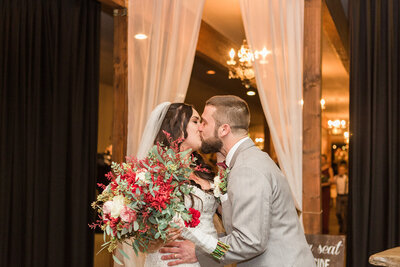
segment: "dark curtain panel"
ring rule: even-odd
[[[400,8],[400,0],[355,0],[350,2],[350,11],[349,18],[350,22],[351,56],[350,87],[350,130],[352,134],[350,144],[350,183],[349,222],[347,266],[368,266],[368,259],[371,254],[400,245],[400,103]]]
[[[0,266],[92,266],[93,259],[93,233],[87,226],[92,220],[90,202],[94,199],[96,162],[99,64],[99,29],[100,5],[94,0],[0,0],[0,187]]]

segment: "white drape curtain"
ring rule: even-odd
[[[151,111],[159,104],[166,101],[175,102],[184,102],[192,70],[201,22],[201,18],[205,0],[129,0],[128,17],[128,112],[127,155],[136,155],[141,136]],[[141,267],[144,263],[144,254],[136,257],[131,247],[125,244],[121,248],[130,256],[129,260],[125,258],[117,251],[116,256],[128,267]],[[135,39],[136,34],[145,34],[148,39]]]
[[[204,0],[130,0],[128,12],[128,127],[127,155],[136,155],[142,132],[149,115],[155,106],[165,101],[176,102],[183,102],[185,98],[194,60],[204,4]],[[135,34],[147,34],[147,39],[140,40],[136,39]]]
[[[267,63],[260,60],[255,60],[254,65],[256,81],[261,102],[270,130],[274,146],[279,160],[279,164],[289,183],[298,209],[302,211],[302,89],[303,49],[304,0],[239,0],[247,39],[249,45],[253,51],[261,50],[265,47],[272,52],[267,57]]]

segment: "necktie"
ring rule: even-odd
[[[216,165],[224,169],[225,170],[229,167],[227,166],[225,161],[221,162],[216,163]]]

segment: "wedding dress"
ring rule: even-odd
[[[216,239],[217,237],[217,233],[213,223],[213,216],[218,206],[218,203],[213,194],[209,194],[194,186],[193,187],[192,193],[193,199],[189,196],[185,196],[185,205],[189,208],[193,208],[201,212],[199,225],[194,228],[188,228],[189,233],[191,229],[196,229],[207,235]],[[138,159],[142,159],[147,156],[148,151],[153,146],[154,141],[163,121],[171,102],[163,102],[156,107],[152,112],[149,117],[142,135],[142,138],[136,155]],[[145,267],[160,267],[167,266],[168,262],[176,260],[161,260],[162,254],[158,252],[146,254],[140,253],[136,256],[131,246],[123,242],[118,248],[123,250],[130,257],[128,259],[124,257],[116,250],[115,254],[125,267],[143,267],[143,263]],[[199,262],[194,264],[187,264],[177,265],[180,267],[200,267]],[[114,267],[121,266],[115,263]]]
[[[217,232],[214,226],[213,221],[213,216],[218,206],[218,203],[215,198],[213,194],[209,194],[198,188],[192,185],[192,199],[189,195],[185,197],[185,204],[187,208],[193,208],[201,212],[200,223],[195,227],[204,233],[212,236],[217,238]],[[176,259],[170,260],[162,260],[160,256],[168,254],[162,254],[158,252],[153,253],[146,254],[145,267],[162,267],[167,266],[168,262],[172,261],[176,261]],[[199,262],[191,264],[183,264],[177,266],[181,267],[200,267]]]

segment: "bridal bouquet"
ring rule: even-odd
[[[149,242],[160,238],[165,241],[167,237],[168,226],[178,228],[178,224],[184,223],[189,227],[195,227],[199,222],[200,213],[196,210],[186,208],[184,204],[184,195],[188,195],[191,191],[188,178],[193,170],[203,170],[199,167],[195,167],[194,160],[189,151],[179,152],[179,144],[182,140],[172,141],[169,134],[165,132],[172,146],[168,148],[160,144],[155,145],[149,152],[147,157],[142,160],[138,160],[134,158],[128,158],[126,163],[119,164],[112,162],[112,171],[107,176],[111,183],[107,186],[102,185],[103,191],[91,205],[98,212],[99,218],[91,227],[100,227],[104,232],[104,240],[103,249],[107,247],[110,253],[116,248],[118,243],[125,242],[132,246],[136,254],[140,251],[146,252]],[[120,251],[124,257],[128,257],[121,249]],[[115,261],[119,263],[118,259],[113,255]],[[105,242],[108,235],[110,240]]]

